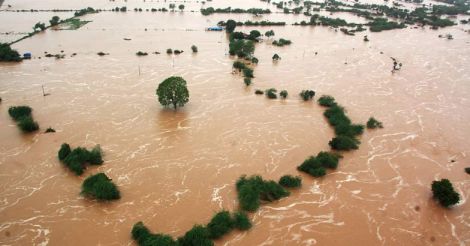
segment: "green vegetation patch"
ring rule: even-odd
[[[13,106],[9,108],[8,112],[11,118],[16,122],[18,127],[22,132],[27,133],[33,132],[39,129],[39,126],[37,122],[33,120],[32,113],[32,109],[28,106]]]
[[[79,147],[72,150],[67,143],[63,143],[60,148],[58,152],[58,157],[61,162],[73,172],[77,175],[81,175],[86,168],[86,164],[95,165],[101,165],[103,162],[102,155],[102,151],[99,145],[97,145],[90,151],[85,148]]]
[[[120,193],[116,185],[112,181],[107,175],[103,173],[99,173],[88,177],[85,179],[82,185],[82,190],[81,194],[87,196],[94,198],[98,200],[113,200],[120,199]]]
[[[22,60],[19,53],[15,50],[11,48],[9,44],[4,43],[0,43],[0,62],[18,62]]]
[[[302,181],[300,176],[295,176],[295,177],[291,175],[285,175],[281,177],[278,183],[282,186],[284,187],[291,188],[296,188],[301,187],[301,186]]]
[[[257,210],[260,205],[260,201],[267,201],[271,202],[280,199],[289,195],[290,193],[281,186],[274,181],[267,181],[263,180],[261,176],[252,176],[247,178],[246,176],[242,176],[237,180],[236,185],[240,207],[243,210],[252,212]]]
[[[449,180],[447,179],[442,179],[439,181],[433,181],[432,186],[433,197],[438,200],[441,205],[445,207],[449,207],[456,204],[460,201],[460,197],[458,193],[454,190],[453,186]]]
[[[306,159],[301,165],[297,167],[298,170],[309,174],[315,177],[320,177],[326,175],[326,168],[332,169],[336,169],[338,165],[339,159],[343,157],[337,153],[327,152],[322,152],[317,153],[317,156],[312,156]]]
[[[370,117],[366,124],[367,128],[370,129],[383,128],[383,126],[382,122],[381,122],[377,120],[373,117]]]
[[[93,21],[89,21],[81,20],[77,18],[69,18],[64,21],[59,25],[58,30],[76,30],[89,23]]]

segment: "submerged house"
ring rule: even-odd
[[[209,27],[205,30],[210,31],[223,31],[223,27],[215,26],[217,27]]]

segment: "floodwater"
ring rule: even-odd
[[[204,28],[225,19],[249,20],[249,15],[213,15],[204,17],[197,13],[119,13],[105,12],[83,17],[92,22],[75,31],[47,31],[13,45],[19,52],[32,51],[34,59],[17,64],[0,64],[0,159],[0,245],[135,245],[129,235],[133,224],[141,220],[154,232],[167,233],[175,237],[182,235],[196,223],[204,224],[220,209],[237,210],[234,182],[243,174],[258,174],[275,181],[285,174],[302,175],[303,187],[280,201],[263,205],[252,217],[255,226],[248,232],[235,231],[217,241],[218,245],[470,245],[470,208],[468,204],[470,179],[463,169],[470,165],[469,149],[470,93],[470,38],[462,25],[435,31],[427,29],[407,29],[367,34],[371,42],[363,42],[363,34],[348,36],[325,27],[259,27],[260,31],[274,30],[277,38],[289,38],[294,44],[280,48],[263,42],[256,45],[255,55],[260,61],[256,68],[252,87],[245,87],[241,76],[231,73],[233,58],[228,56],[228,42],[224,33],[205,32]],[[329,148],[327,144],[334,134],[322,115],[323,109],[314,102],[301,102],[297,95],[303,89],[312,89],[320,94],[332,94],[346,109],[354,122],[363,123],[371,116],[383,121],[385,128],[363,133],[359,150],[345,153],[338,169],[321,178],[315,179],[297,172],[296,167],[307,157]],[[82,177],[76,177],[59,163],[56,154],[63,141],[75,146],[92,147],[99,143],[105,152],[103,166],[89,168]],[[79,196],[82,179],[97,172],[105,172],[120,188],[123,197],[118,201],[101,204]],[[157,84],[173,74],[187,79],[191,102],[176,112],[160,107],[155,94]],[[58,131],[53,134],[22,135],[6,112],[12,105],[30,105],[42,131],[51,126]],[[461,202],[451,209],[442,209],[431,197],[431,181],[448,177],[461,196]],[[255,89],[272,88],[289,90],[288,100],[271,100],[253,94]],[[301,16],[274,14],[255,19],[278,20],[284,18],[290,23],[308,18]],[[391,74],[391,56],[403,64],[402,70]],[[89,6],[122,6],[125,2],[90,2]],[[44,58],[44,51],[55,54],[63,51],[66,59]],[[165,55],[167,47],[186,51],[178,56]],[[438,34],[452,33],[454,40],[440,39]],[[283,58],[276,64],[270,60],[275,52]],[[137,58],[136,51],[146,51],[150,56]],[[57,1],[50,1],[43,9],[62,4]],[[198,45],[199,53],[192,54],[189,47]],[[111,55],[101,57],[96,55],[100,50]],[[253,1],[253,6],[266,6],[263,2]],[[41,85],[50,95],[43,98]],[[17,1],[27,6],[34,1]],[[247,32],[252,28],[238,28]]]

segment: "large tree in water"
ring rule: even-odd
[[[189,100],[189,94],[188,90],[186,86],[186,81],[181,77],[172,76],[166,79],[160,83],[156,91],[157,96],[160,103],[164,106],[172,106],[176,110],[178,106],[183,107]]]

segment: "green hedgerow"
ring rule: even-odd
[[[329,107],[335,106],[338,104],[335,101],[334,97],[327,95],[323,95],[318,99],[318,103],[322,106]]]
[[[233,221],[234,227],[240,230],[247,230],[251,228],[252,226],[252,224],[246,213],[245,213],[241,211],[238,211],[234,213],[233,217]]]
[[[278,183],[283,186],[285,187],[292,188],[296,188],[301,186],[301,177],[297,176],[296,177],[289,175],[285,175],[281,177]]]
[[[208,224],[207,229],[209,233],[209,237],[213,239],[217,239],[229,232],[233,229],[233,222],[229,212],[224,210],[223,210],[214,215],[214,216]]]
[[[178,244],[181,246],[212,246],[215,244],[210,239],[208,229],[203,226],[199,225],[195,225],[190,231],[186,232],[184,236],[179,238],[178,239]]]

